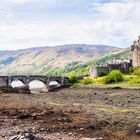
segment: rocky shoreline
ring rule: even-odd
[[[14,93],[19,94],[31,94],[31,93],[30,89],[23,86],[24,87],[0,87],[0,94],[7,93],[13,93],[16,94]]]
[[[61,89],[46,93],[40,93],[30,94],[24,89],[16,91],[15,93],[3,88],[3,89],[0,95],[0,139],[3,140],[100,140],[136,140],[140,140],[140,103],[139,105],[140,97],[140,90],[130,90],[114,88],[114,89],[89,88],[85,87],[68,87],[70,88]],[[28,94],[24,94],[24,90]],[[7,91],[4,93],[5,89]]]

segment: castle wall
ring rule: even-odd
[[[140,35],[138,38],[138,46],[140,46]]]
[[[123,63],[115,64],[107,64],[107,65],[109,69],[109,71],[116,70],[114,69],[119,70],[122,72],[127,72],[132,65],[131,63],[125,62],[121,62]]]
[[[135,67],[140,66],[140,37],[139,35],[138,41],[134,41],[133,45],[131,45],[131,56],[132,66]]]
[[[103,72],[108,73],[113,70],[120,70],[122,72],[127,72],[132,65],[133,64],[126,62],[122,62],[124,63],[114,64],[107,64],[107,67],[92,67],[90,70],[90,77],[94,78],[95,77],[99,76],[100,71],[105,71]]]
[[[90,77],[94,77],[92,78],[99,76],[100,71],[104,71],[105,73],[109,73],[109,71],[108,67],[92,67],[90,70]]]
[[[132,59],[132,63],[133,67],[139,66],[139,59],[138,55],[139,57],[138,46],[134,46],[134,48],[131,53],[132,58],[131,56]]]

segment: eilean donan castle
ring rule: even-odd
[[[113,69],[120,70],[122,72],[126,72],[128,71],[130,67],[135,67],[140,66],[140,36],[139,36],[137,41],[134,41],[133,45],[131,45],[130,54],[130,59],[128,60],[115,59],[111,61],[109,61],[105,64],[101,66],[96,67],[92,67],[90,70],[90,77],[94,77],[99,76],[100,71],[105,71],[103,72],[108,73],[113,70],[115,70]]]

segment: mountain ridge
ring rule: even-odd
[[[123,48],[118,48],[114,46],[102,45],[97,45],[77,44],[65,44],[67,45],[49,46],[35,47],[26,49],[14,50],[4,50],[0,51],[0,75],[8,75],[27,74],[42,74],[46,71],[50,70],[51,69],[60,69],[71,63],[76,61],[79,63],[83,64],[96,59],[107,54],[117,53],[126,50]]]

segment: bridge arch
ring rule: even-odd
[[[55,82],[60,85],[62,85],[62,78],[57,76],[52,76],[50,77],[49,78],[49,83],[50,85],[53,81],[53,84]]]
[[[62,85],[58,82],[60,81],[54,80],[50,81],[49,82],[49,86],[59,86]]]
[[[33,81],[39,81],[45,84],[46,86],[47,84],[47,77],[43,76],[30,76],[29,79],[29,83],[31,83]]]
[[[46,83],[42,80],[31,80],[29,83],[29,87],[30,89],[37,88],[45,88],[46,87]]]
[[[21,80],[16,79],[11,81],[11,86],[14,87],[20,87],[25,86],[25,83]]]
[[[11,78],[10,76],[11,83],[14,81],[20,81],[24,84],[26,85],[27,84],[27,80],[25,79],[28,79],[24,76],[19,76],[21,77],[16,76],[12,76]]]
[[[41,82],[46,85],[47,84],[46,81],[45,81],[41,79],[31,79],[29,82],[29,84],[32,82],[36,81]]]

